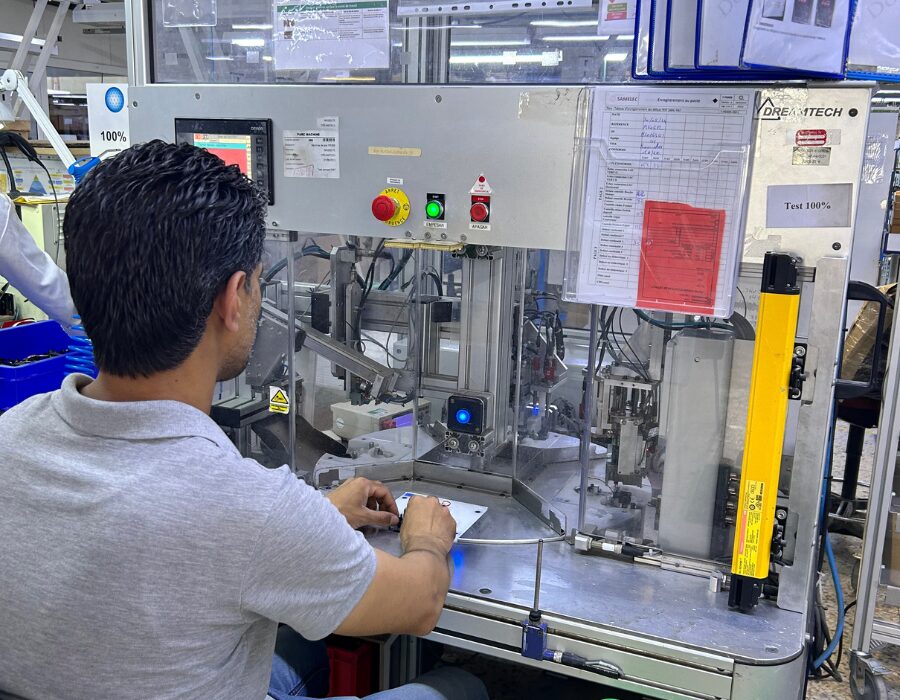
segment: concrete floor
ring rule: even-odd
[[[843,660],[839,669],[844,678],[842,682],[831,680],[810,682],[807,698],[814,700],[852,700],[848,679],[849,670],[847,650],[852,646],[852,635],[856,612],[854,607],[847,614]],[[856,582],[853,578],[854,561],[861,553],[862,542],[858,538],[833,534],[832,543],[842,582],[846,605],[856,599]],[[874,656],[894,673],[886,678],[890,700],[900,700],[900,648],[888,646],[874,652]],[[876,439],[876,431],[870,430],[867,434],[860,470],[858,497],[868,497]],[[843,477],[844,461],[843,447],[846,443],[847,425],[839,421],[836,430],[833,471],[835,479]],[[830,628],[834,630],[837,610],[832,582],[829,577],[823,580],[822,594]],[[881,605],[875,613],[879,619],[900,621],[900,608]],[[833,490],[840,490],[839,482]]]

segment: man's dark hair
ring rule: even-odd
[[[216,156],[187,144],[177,146],[157,140],[130,148],[95,167],[74,191],[65,210],[64,231],[67,270],[73,299],[93,345],[96,366],[111,375],[137,377],[172,369],[186,360],[200,342],[216,297],[236,271],[252,272],[262,259],[265,230],[265,199],[260,190],[233,165],[228,166]]]

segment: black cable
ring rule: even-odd
[[[357,348],[362,352],[361,339],[361,321],[364,308],[374,282],[375,267],[383,249],[385,244],[385,239],[381,239],[374,250],[371,262],[367,271],[364,281],[363,292],[358,305],[354,325],[354,340],[357,344]]]
[[[745,295],[743,293],[740,287],[736,287],[737,290],[741,297],[743,304],[743,315],[746,319],[748,307]]]
[[[393,267],[391,273],[380,284],[378,288],[381,292],[387,290],[400,274],[413,255],[413,249],[407,249],[404,253],[397,265]]]
[[[44,163],[40,159],[36,162],[44,171],[48,178],[54,198],[57,223],[56,233],[54,262],[58,267],[59,263],[59,257],[60,235],[62,228],[60,216],[60,204],[59,200],[53,179]]]
[[[306,247],[293,254],[293,261],[299,260],[303,257],[310,255],[322,259],[330,260],[330,254],[320,247],[316,246],[313,250]],[[263,276],[264,283],[268,283],[287,266],[289,258],[285,257],[273,265]]]
[[[622,323],[622,310],[619,308],[618,321],[619,332],[633,356],[637,364],[634,367],[643,378],[647,381],[651,381],[649,375],[644,368],[639,356],[633,348],[630,343],[627,336],[625,335]]]

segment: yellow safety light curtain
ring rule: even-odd
[[[732,580],[729,595],[729,605],[747,612],[758,603],[763,583],[768,576],[781,461],[789,395],[789,385],[794,350],[800,298],[796,259],[787,254],[767,253],[764,262],[750,389],[743,458],[732,562]]]

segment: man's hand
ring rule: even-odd
[[[361,477],[355,477],[346,481],[334,490],[327,494],[328,498],[347,520],[354,529],[369,525],[386,527],[399,524],[399,512],[391,492],[384,484]]]
[[[412,496],[409,501],[404,514],[404,519],[400,534],[401,547],[404,553],[419,550],[431,551],[445,558],[450,551],[456,535],[456,523],[448,508],[444,506],[434,497]]]

